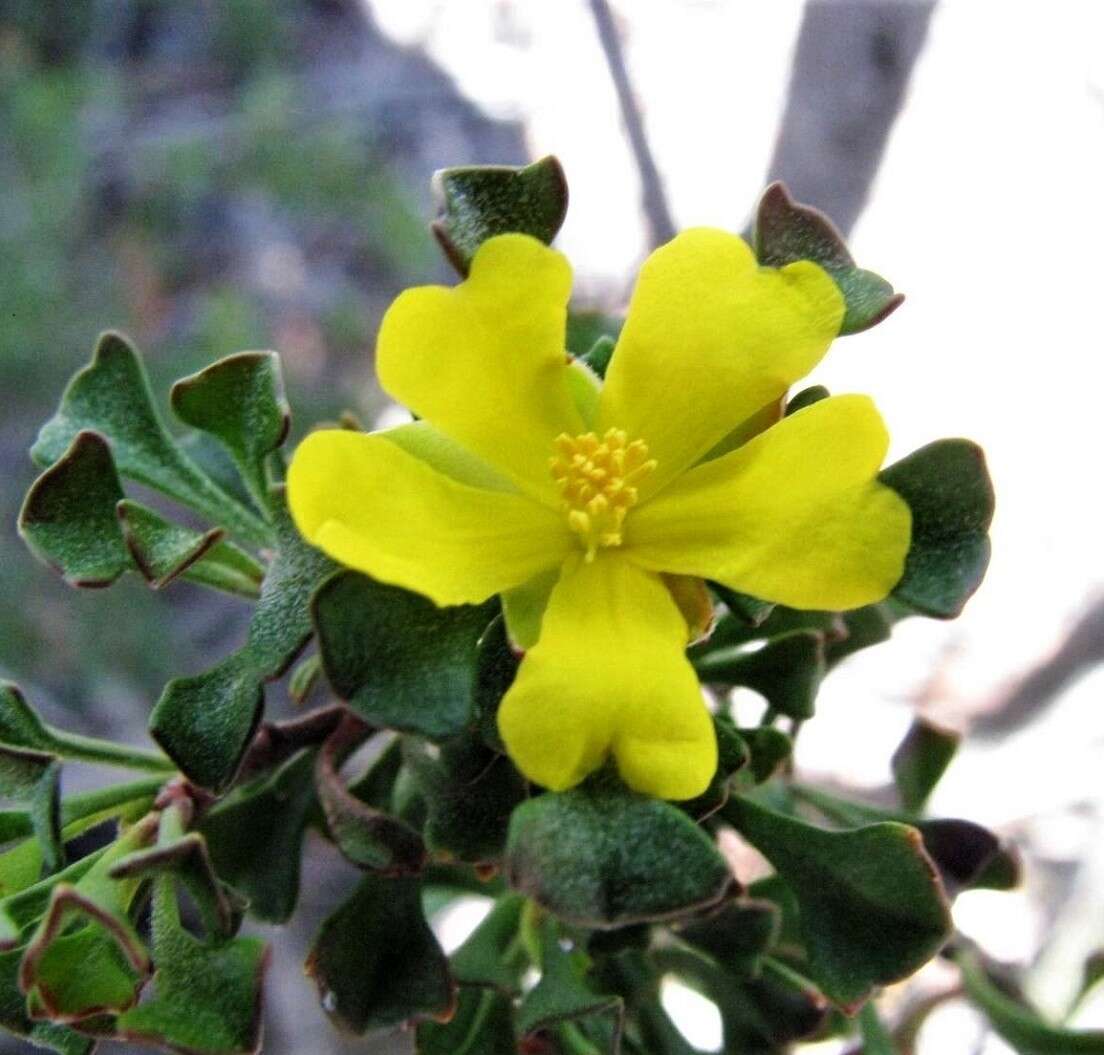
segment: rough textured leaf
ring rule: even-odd
[[[432,187],[440,213],[431,228],[446,256],[461,275],[466,275],[476,251],[483,242],[496,235],[513,232],[525,233],[550,244],[565,219],[568,194],[565,176],[558,160],[550,156],[525,167],[497,166],[477,166],[443,169],[434,174]]]
[[[903,302],[903,295],[895,293],[891,285],[875,273],[858,268],[846,247],[842,236],[824,214],[812,207],[795,203],[783,184],[775,182],[766,189],[760,202],[755,225],[755,250],[760,263],[778,268],[798,260],[812,260],[824,268],[837,284],[845,302],[845,313],[840,331],[841,335],[860,332],[881,322]]]
[[[275,486],[270,495],[278,544],[278,549],[266,574],[260,598],[250,623],[247,650],[259,674],[269,680],[280,677],[298,656],[312,635],[310,600],[320,584],[338,565],[302,539],[287,510],[284,486]]]
[[[27,936],[27,929],[39,921],[45,913],[54,887],[61,883],[75,884],[90,870],[107,848],[85,856],[59,872],[38,881],[42,857],[38,843],[32,840],[20,845],[36,851],[30,855],[31,868],[26,882],[14,889],[8,885],[3,888],[4,896],[0,902],[0,949],[12,948]],[[126,824],[135,821],[149,812],[163,783],[160,779],[149,779],[70,796],[64,800],[61,810],[62,839],[71,839],[97,824],[114,819]],[[23,832],[31,834],[31,820],[27,813]]]
[[[268,508],[269,483],[265,465],[266,457],[284,442],[290,423],[290,411],[285,398],[279,358],[275,352],[245,352],[223,358],[200,372],[176,382],[170,393],[173,411],[184,422],[216,437],[231,456],[259,509],[263,512]]]
[[[923,718],[916,718],[912,723],[907,734],[892,756],[891,766],[900,801],[904,809],[913,812],[921,811],[956,753],[961,740],[961,734],[935,725]]]
[[[417,875],[426,862],[426,847],[419,833],[397,818],[371,806],[350,792],[340,775],[340,767],[345,758],[372,732],[351,716],[345,720],[328,739],[318,754],[315,777],[318,796],[330,834],[345,857],[358,866],[390,876]]]
[[[437,746],[408,737],[403,743],[403,756],[416,788],[426,803],[427,813],[424,830],[427,845],[438,854],[476,864],[497,862],[505,845],[512,810],[527,797],[527,783],[508,758],[491,751],[475,734],[466,734]]]
[[[544,794],[519,806],[511,818],[505,870],[510,884],[563,919],[587,926],[608,927],[686,914],[720,899],[733,881],[727,866],[709,837],[675,806],[628,791],[604,773],[582,786],[562,794]]]
[[[66,1055],[90,1055],[95,1041],[66,1027],[31,1019],[28,1014],[26,997],[18,983],[19,971],[23,950],[0,952],[0,1028],[14,1035],[25,1038],[34,1046],[48,1049]]]
[[[988,532],[994,509],[994,496],[983,453],[977,445],[965,439],[943,439],[923,447],[881,472],[878,479],[898,492],[913,512],[912,541],[903,575],[892,596],[920,613],[938,618],[954,618],[983,580],[990,556]]]
[[[278,769],[236,789],[203,816],[200,829],[206,840],[217,874],[248,899],[250,915],[267,922],[283,923],[291,916],[298,898],[301,854],[304,835],[315,801],[313,775],[316,752],[304,750],[292,757]]]
[[[315,594],[312,608],[323,666],[332,687],[369,724],[415,733],[437,742],[460,734],[473,720],[478,659],[477,643],[495,615],[495,604],[439,608],[425,597],[375,581],[356,572],[344,571],[329,578]]]
[[[70,585],[78,587],[106,587],[131,567],[131,558],[115,515],[116,504],[124,497],[108,445],[101,435],[91,431],[80,431],[53,465],[36,480],[27,495],[19,516],[18,526],[21,536],[35,555],[56,569]]]
[[[20,987],[27,993],[32,1017],[47,1017],[57,1023],[68,1023],[108,1013],[118,1013],[133,1005],[151,965],[148,952],[128,917],[139,884],[134,880],[111,880],[110,871],[117,860],[149,843],[156,831],[157,817],[152,814],[125,834],[73,885],[61,881],[52,888],[46,911],[25,951],[20,969]]]
[[[934,865],[925,853],[919,831],[905,825],[888,822],[845,831],[827,831],[767,809],[746,798],[732,798],[723,810],[724,817],[773,864],[783,880],[791,887],[799,905],[801,930],[808,953],[811,975],[829,997],[844,1008],[863,1002],[875,987],[906,977],[934,955],[950,934],[951,923],[948,904]]]
[[[260,722],[264,700],[263,689],[247,651],[235,653],[209,670],[198,675],[174,679],[167,684],[150,717],[149,732],[186,776],[196,784],[217,791],[229,785]]]
[[[153,948],[157,969],[151,981],[152,992],[137,1006],[125,1012],[116,1020],[115,1033],[124,1040],[152,1044],[183,1055],[251,1055],[260,1049],[262,983],[269,952],[263,940],[256,938],[239,938],[212,945],[202,944],[181,926],[172,877],[156,881],[152,922]]]
[[[510,998],[495,989],[476,986],[461,985],[458,990],[456,1014],[446,1023],[428,1021],[419,1023],[416,1033],[416,1055],[517,1055],[518,1045],[514,1024],[513,1006]]]
[[[954,957],[962,973],[963,986],[972,1002],[982,1010],[997,1033],[1020,1055],[1104,1055],[1104,1030],[1077,1031],[1053,1025],[1045,1021],[1037,1012],[1002,992],[992,981],[975,954],[963,950]]]
[[[118,502],[116,513],[125,543],[135,566],[153,588],[160,589],[181,577],[198,584],[253,598],[258,597],[265,570],[250,555],[223,539],[225,532],[219,528],[198,532],[167,520],[154,511],[129,500]]]
[[[208,478],[176,445],[157,413],[144,366],[132,345],[119,333],[107,332],[99,338],[90,364],[75,375],[66,388],[55,416],[43,426],[31,453],[37,464],[48,465],[60,459],[79,433],[88,430],[100,433],[110,444],[118,470],[123,475],[158,490],[209,516],[215,523],[241,535],[246,540],[264,545],[270,536],[264,524]]]
[[[38,858],[48,874],[57,870],[64,864],[64,852],[61,837],[60,804],[60,785],[61,763],[55,754],[0,743],[0,796],[28,803],[28,812],[34,834],[38,843]]]
[[[110,872],[111,878],[148,878],[166,876],[182,885],[189,893],[200,914],[209,942],[216,943],[232,937],[237,930],[244,907],[228,891],[215,874],[203,836],[196,832],[188,832],[171,841],[159,840],[156,846],[130,854],[115,863]]]
[[[772,638],[756,650],[719,649],[697,659],[694,665],[703,680],[728,685],[741,685],[752,689],[764,697],[772,709],[797,720],[803,720],[813,717],[817,692],[825,671],[824,634],[814,630],[795,630]]]
[[[446,958],[423,917],[418,880],[409,878],[387,879],[365,874],[355,892],[323,925],[308,958],[305,969],[317,985],[324,1010],[338,1025],[357,1033],[427,1018],[448,1019],[455,1007],[455,993]]]

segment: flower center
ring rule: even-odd
[[[600,438],[594,431],[572,437],[562,433],[554,442],[554,454],[550,461],[551,473],[561,493],[571,529],[577,533],[586,547],[586,561],[592,561],[600,547],[621,546],[623,523],[627,512],[638,501],[638,483],[654,470],[658,463],[648,457],[648,446],[640,439],[629,442],[624,430],[611,428]]]

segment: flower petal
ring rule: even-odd
[[[545,568],[563,562],[571,542],[564,517],[521,495],[479,489],[450,478],[381,435],[333,430],[313,433],[298,447],[288,473],[289,507],[303,537],[341,563],[379,579],[426,595],[439,605],[477,603],[528,580]]]
[[[827,398],[793,414],[737,450],[691,470],[648,504],[634,511],[625,525],[628,555],[645,568],[701,576],[762,599],[805,609],[845,610],[883,599],[901,577],[911,537],[911,512],[901,497],[875,479],[888,446],[888,435],[878,412],[868,397],[849,395]]]
[[[696,462],[743,421],[779,397],[821,359],[839,329],[844,310],[843,299],[831,278],[818,265],[803,260],[779,269],[760,267],[747,243],[735,235],[708,227],[688,230],[653,253],[643,265],[603,388],[598,431],[615,426],[646,442],[659,467],[644,484],[641,492],[654,493]]]
[[[702,793],[716,770],[716,739],[696,675],[685,657],[687,625],[664,582],[619,557],[604,555],[589,563],[577,557],[567,563],[545,612],[539,642],[528,652],[499,710],[498,725],[510,756],[527,777],[556,791],[575,785],[600,766],[611,751],[625,782],[638,791],[668,799],[688,799]]]
[[[571,287],[571,269],[563,256],[527,235],[511,234],[488,239],[475,255],[469,278],[454,288],[431,286],[411,289],[399,296],[385,315],[378,338],[377,371],[386,392],[511,479],[524,491],[558,507],[559,498],[547,466],[555,437],[565,431],[575,435],[585,429],[568,387],[565,341],[566,309]]]

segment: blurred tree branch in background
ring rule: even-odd
[[[866,203],[894,123],[902,107],[913,68],[924,46],[936,0],[810,0],[805,7],[794,59],[786,106],[768,173],[770,180],[782,180],[796,199],[825,211],[845,236],[852,229]]]
[[[594,17],[600,41],[617,95],[623,119],[641,181],[642,205],[649,233],[649,244],[654,248],[674,238],[676,230],[664,189],[646,134],[638,105],[632,87],[612,13],[606,0],[589,0]]]

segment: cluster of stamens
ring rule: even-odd
[[[561,493],[570,526],[580,537],[586,548],[586,560],[592,561],[600,547],[618,546],[623,542],[622,530],[626,514],[638,500],[638,483],[656,468],[656,460],[648,458],[648,446],[640,439],[629,442],[624,430],[611,428],[600,438],[593,431],[572,437],[564,432],[554,442],[555,453],[550,460],[551,473]]]

